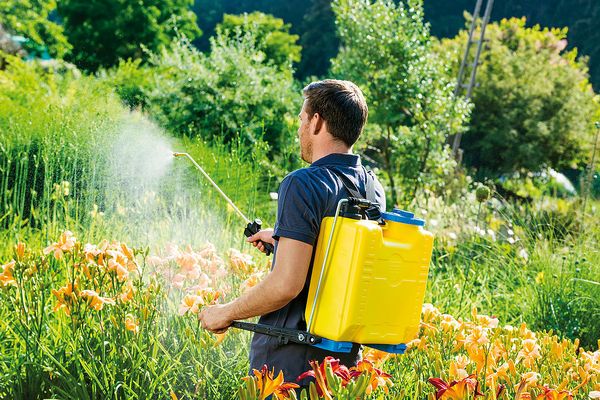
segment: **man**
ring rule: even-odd
[[[350,196],[344,184],[349,182],[365,197],[370,193],[380,205],[380,210],[385,211],[385,199],[382,187],[361,165],[359,156],[352,154],[352,147],[359,137],[367,120],[368,110],[363,94],[357,86],[350,82],[337,80],[326,80],[312,83],[302,90],[305,98],[300,115],[300,126],[298,131],[302,159],[312,165],[290,173],[283,181],[279,190],[277,218],[274,229],[264,229],[248,239],[258,250],[265,251],[262,242],[274,244],[275,248],[272,270],[263,281],[247,291],[239,298],[226,304],[205,307],[199,316],[203,327],[216,333],[224,332],[234,320],[240,320],[261,315],[260,323],[306,331],[304,315],[317,238],[323,217],[333,216],[339,200]],[[349,354],[327,352],[312,346],[291,343],[284,345],[280,344],[277,338],[256,333],[251,343],[250,360],[251,368],[260,369],[265,363],[277,373],[282,369],[286,381],[295,381],[299,375],[310,368],[309,361],[314,360],[322,361],[329,354],[349,367],[355,365],[359,357],[359,346],[355,345]]]

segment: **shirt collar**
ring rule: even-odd
[[[319,166],[332,165],[355,166],[361,165],[360,158],[357,154],[339,153],[333,153],[319,159],[311,164],[311,168],[313,166],[317,167]]]

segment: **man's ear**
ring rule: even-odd
[[[313,120],[310,122],[314,123],[314,129],[312,133],[314,135],[315,135],[319,134],[324,125],[324,121],[320,114],[316,113],[315,113],[312,118]]]

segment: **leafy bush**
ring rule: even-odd
[[[524,169],[535,172],[547,167],[555,168],[570,167],[587,160],[587,150],[591,142],[594,118],[599,105],[588,79],[587,59],[577,57],[577,50],[565,51],[567,29],[550,29],[537,26],[529,28],[525,27],[526,20],[513,18],[489,25],[486,32],[486,43],[477,77],[478,86],[475,90],[472,99],[474,106],[471,122],[463,140],[464,160],[470,165],[480,169],[481,174],[492,176]],[[442,40],[437,51],[452,62],[451,76],[456,76],[461,57],[467,40],[467,31],[462,31],[456,38]]]
[[[302,48],[297,43],[299,36],[291,34],[289,32],[291,25],[285,24],[283,20],[270,15],[259,12],[255,12],[248,14],[238,15],[224,14],[222,23],[218,24],[216,30],[226,35],[235,35],[248,30],[255,33],[258,49],[264,52],[268,60],[277,65],[288,67],[290,63],[298,63],[300,60],[300,56]]]
[[[85,70],[94,71],[101,67],[110,67],[116,65],[120,59],[145,58],[144,47],[156,52],[162,46],[167,44],[180,33],[192,38],[202,34],[196,24],[196,16],[190,9],[193,2],[189,0],[149,0],[134,2],[123,0],[114,0],[107,4],[103,1],[77,0],[65,0],[58,2],[58,11],[61,17],[65,33],[73,48],[67,56],[68,60]]]
[[[116,92],[124,103],[131,109],[140,108],[145,108],[147,104],[147,92],[151,90],[153,72],[150,68],[141,65],[141,59],[129,60],[119,60],[118,64],[115,68],[106,70],[101,70],[98,75],[114,87]]]
[[[72,48],[66,38],[64,32],[63,27],[52,18],[48,18],[56,9],[56,0],[50,0],[23,1],[19,0],[3,0],[0,4],[0,17],[3,27],[10,33],[24,36],[26,40],[24,44],[25,50],[35,54],[47,49],[51,56],[61,57]]]
[[[244,144],[252,144],[264,140],[271,146],[272,154],[285,154],[295,139],[296,114],[301,106],[300,93],[295,89],[291,71],[266,63],[265,54],[257,49],[257,41],[250,31],[240,36],[230,37],[220,34],[211,39],[212,49],[208,56],[197,51],[185,40],[173,44],[172,48],[152,57],[151,62],[158,71],[148,97],[150,112],[160,123],[174,133],[227,143],[239,136]]]

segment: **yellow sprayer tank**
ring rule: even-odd
[[[405,343],[415,338],[418,332],[421,310],[424,297],[433,245],[433,235],[423,228],[424,221],[414,218],[414,214],[397,209],[382,214],[385,224],[380,226],[376,221],[338,217],[335,228],[316,303],[313,314],[313,303],[316,293],[334,217],[327,217],[322,222],[315,257],[305,315],[310,333],[335,341],[368,344],[395,345]]]

